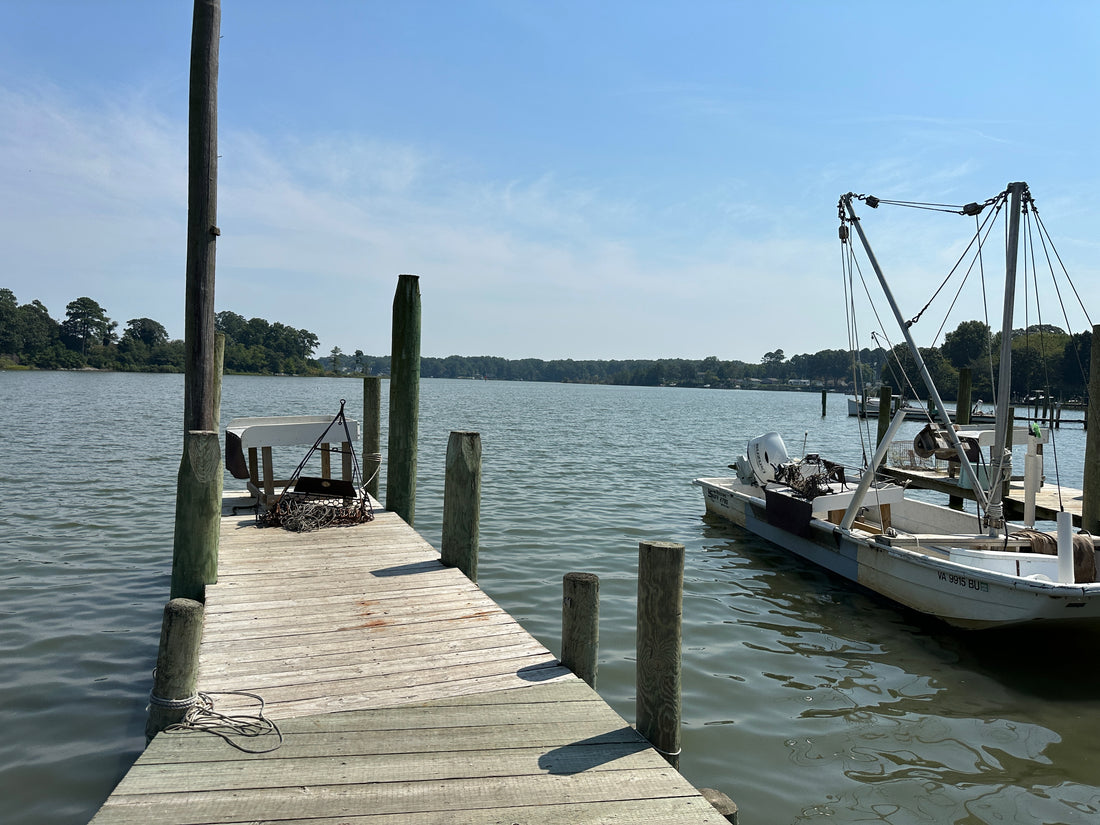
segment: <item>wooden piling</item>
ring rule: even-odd
[[[364,376],[363,381],[363,475],[366,482],[366,491],[377,500],[379,491],[379,475],[381,460],[381,378],[377,376]]]
[[[821,414],[822,418],[826,418],[827,406],[827,391],[822,389],[821,396]]]
[[[172,595],[202,600],[205,584],[216,580],[217,548],[220,526],[222,479],[217,431],[220,400],[220,363],[215,332],[214,299],[216,238],[221,234],[217,226],[217,86],[221,0],[196,0],[194,6],[189,89],[188,210],[186,253],[185,322],[184,444],[179,473],[173,549]]]
[[[217,224],[217,94],[220,18],[220,0],[196,0],[194,6],[190,69],[188,162],[188,214],[186,250],[184,431],[218,429],[214,410],[215,378],[215,335],[214,296],[216,239],[220,233]]]
[[[726,794],[715,789],[707,788],[700,788],[698,792],[710,803],[717,813],[724,817],[727,822],[737,825],[738,821],[738,808],[735,802]]]
[[[889,385],[883,384],[879,390],[879,405],[877,421],[877,430],[876,445],[880,443],[888,430],[890,422],[892,418],[892,389]]]
[[[1094,535],[1100,535],[1100,325],[1094,325],[1092,329],[1089,384],[1088,390],[1086,416],[1086,443],[1084,465],[1082,511],[1082,529]]]
[[[955,423],[961,425],[969,425],[971,420],[972,390],[972,371],[968,366],[959,369],[959,377],[956,407]]]
[[[220,533],[222,469],[218,433],[211,431],[189,431],[185,437],[183,454],[178,474],[171,585],[171,598],[185,598],[203,602],[205,585],[217,582],[218,541]],[[220,493],[216,498],[211,495],[212,491]]]
[[[598,669],[599,617],[599,579],[594,573],[570,572],[563,577],[562,636],[561,663],[590,686],[595,689]]]
[[[637,685],[636,710],[636,728],[672,766],[678,769],[681,745],[681,638],[684,559],[685,547],[681,544],[659,541],[646,541],[639,544],[636,677]]]
[[[202,604],[194,600],[183,598],[174,598],[164,608],[157,660],[146,725],[147,741],[169,726],[181,722],[196,699],[199,649],[202,635],[204,609]]]
[[[481,477],[481,444],[479,432],[456,432],[450,434],[446,455],[441,552],[441,560],[444,565],[458,568],[473,582],[477,582]]]
[[[214,429],[218,431],[220,424],[220,413],[222,389],[222,383],[224,368],[225,334],[218,331],[215,335],[214,352],[214,375],[215,379],[213,397],[213,417]]]
[[[421,306],[418,275],[401,274],[399,280],[393,304],[386,499],[386,508],[397,514],[411,526],[414,522],[418,430],[421,326]]]

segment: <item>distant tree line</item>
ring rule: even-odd
[[[512,360],[489,356],[421,357],[422,377],[722,388],[753,387],[840,389],[860,392],[880,384],[890,385],[895,395],[924,400],[926,392],[912,357],[904,344],[891,348],[862,349],[856,358],[847,350],[831,349],[786,357],[782,349],[767,352],[758,364],[709,356],[703,359],[617,360]],[[1068,334],[1056,327],[1037,325],[1013,332],[1013,394],[1020,398],[1041,390],[1064,400],[1083,397],[1087,387],[1092,333]],[[987,324],[969,320],[945,336],[943,346],[921,349],[921,355],[944,400],[956,400],[959,368],[971,368],[973,398],[993,399],[992,383],[1000,362],[1000,334],[991,334]],[[319,359],[326,372],[345,375],[372,374],[387,375],[390,357],[366,355],[360,350],[349,356],[336,347],[329,356]]]
[[[183,372],[185,359],[184,341],[170,339],[164,325],[150,318],[131,318],[119,332],[119,322],[110,319],[99,303],[88,297],[81,297],[67,304],[63,320],[55,320],[39,300],[20,305],[11,289],[0,289],[0,368],[27,367],[42,369],[93,369],[154,372]],[[220,312],[215,319],[215,329],[226,334],[224,369],[228,372],[279,374],[318,375],[324,370],[312,356],[318,344],[317,335],[257,318],[247,320],[233,312]]]
[[[1088,386],[1092,339],[1091,332],[1069,334],[1054,325],[1033,325],[1012,331],[1012,396],[1020,400],[1041,391],[1063,401],[1084,399]],[[919,350],[938,388],[951,390],[944,397],[953,400],[960,368],[970,368],[972,377],[972,398],[994,401],[993,385],[1000,367],[1001,333],[992,334],[987,324],[977,321],[966,321],[947,334],[941,347]],[[926,398],[914,359],[903,344],[893,347],[880,372],[882,382],[891,386],[894,392],[910,397]]]
[[[508,359],[490,356],[421,357],[422,377],[719,388],[769,386],[792,388],[863,390],[881,383],[890,385],[896,395],[923,400],[925,392],[913,359],[902,344],[890,350],[864,348],[855,359],[847,350],[831,349],[786,357],[782,349],[766,352],[759,363],[720,359],[598,360]],[[26,366],[42,369],[99,369],[129,371],[183,372],[184,342],[170,339],[163,325],[150,318],[129,319],[122,330],[92,298],[82,297],[67,304],[64,319],[57,322],[38,300],[20,306],[12,290],[0,289],[0,367]],[[310,331],[223,310],[215,316],[215,328],[226,335],[224,369],[231,373],[312,375],[389,375],[390,356],[370,356],[360,350],[348,355],[335,346],[327,357],[313,358],[320,339]],[[1022,397],[1041,390],[1064,400],[1083,396],[1087,386],[1092,333],[1070,335],[1054,325],[1035,325],[1013,332],[1013,394]],[[954,400],[960,367],[971,368],[973,397],[992,400],[992,378],[999,368],[1000,337],[980,321],[966,321],[945,336],[942,346],[920,350],[923,358],[944,399]]]

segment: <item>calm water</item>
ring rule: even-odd
[[[684,773],[695,785],[720,788],[739,802],[744,823],[1096,823],[1100,809],[1100,700],[1097,638],[1063,640],[1036,634],[969,635],[945,630],[793,560],[732,526],[706,519],[694,476],[722,474],[750,436],[778,428],[793,454],[805,448],[858,462],[862,447],[840,396],[830,396],[829,416],[820,418],[820,395],[433,380],[423,382],[416,527],[439,546],[445,447],[450,430],[479,430],[484,450],[480,584],[554,652],[559,648],[561,575],[575,569],[601,575],[600,693],[627,719],[633,721],[635,575],[639,540],[677,540],[687,547],[684,617]],[[92,373],[0,373],[0,752],[0,795],[5,823],[82,823],[88,820],[143,748],[144,708],[169,581],[174,494],[182,421],[182,377]],[[358,417],[362,383],[353,379],[225,378],[222,422],[237,415],[334,414],[341,397]],[[1080,486],[1083,432],[1066,428],[1058,433],[1058,460],[1067,483]]]

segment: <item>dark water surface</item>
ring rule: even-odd
[[[706,519],[694,476],[722,474],[749,437],[776,428],[794,455],[806,448],[857,463],[863,448],[841,396],[832,396],[825,420],[816,394],[428,380],[422,383],[416,527],[438,548],[446,442],[450,430],[480,431],[484,450],[479,584],[552,650],[559,649],[561,576],[576,569],[601,576],[600,692],[629,722],[634,720],[634,614],[638,541],[657,538],[685,544],[683,773],[693,784],[723,789],[739,803],[743,823],[1094,823],[1100,821],[1100,637],[1056,638],[1047,633],[962,634],[903,611],[800,562],[730,525]],[[0,796],[4,823],[80,823],[88,820],[143,748],[144,709],[169,582],[174,494],[182,427],[182,377],[91,373],[0,373]],[[344,397],[357,418],[363,397],[359,380],[231,377],[224,379],[222,421],[240,415],[329,414]],[[1080,487],[1084,433],[1066,428],[1057,433],[1059,466],[1068,485]]]

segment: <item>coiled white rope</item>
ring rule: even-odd
[[[242,691],[221,691],[208,693],[200,692],[195,696],[180,700],[166,700],[150,696],[150,702],[167,707],[190,707],[183,720],[164,729],[168,733],[202,732],[215,735],[242,752],[255,754],[268,753],[277,750],[283,744],[283,736],[275,722],[264,716],[264,700],[258,695]],[[239,695],[255,699],[260,705],[257,715],[229,715],[218,712],[214,709],[213,695]],[[246,747],[233,739],[256,739],[274,735],[278,740],[271,747],[259,748]]]

